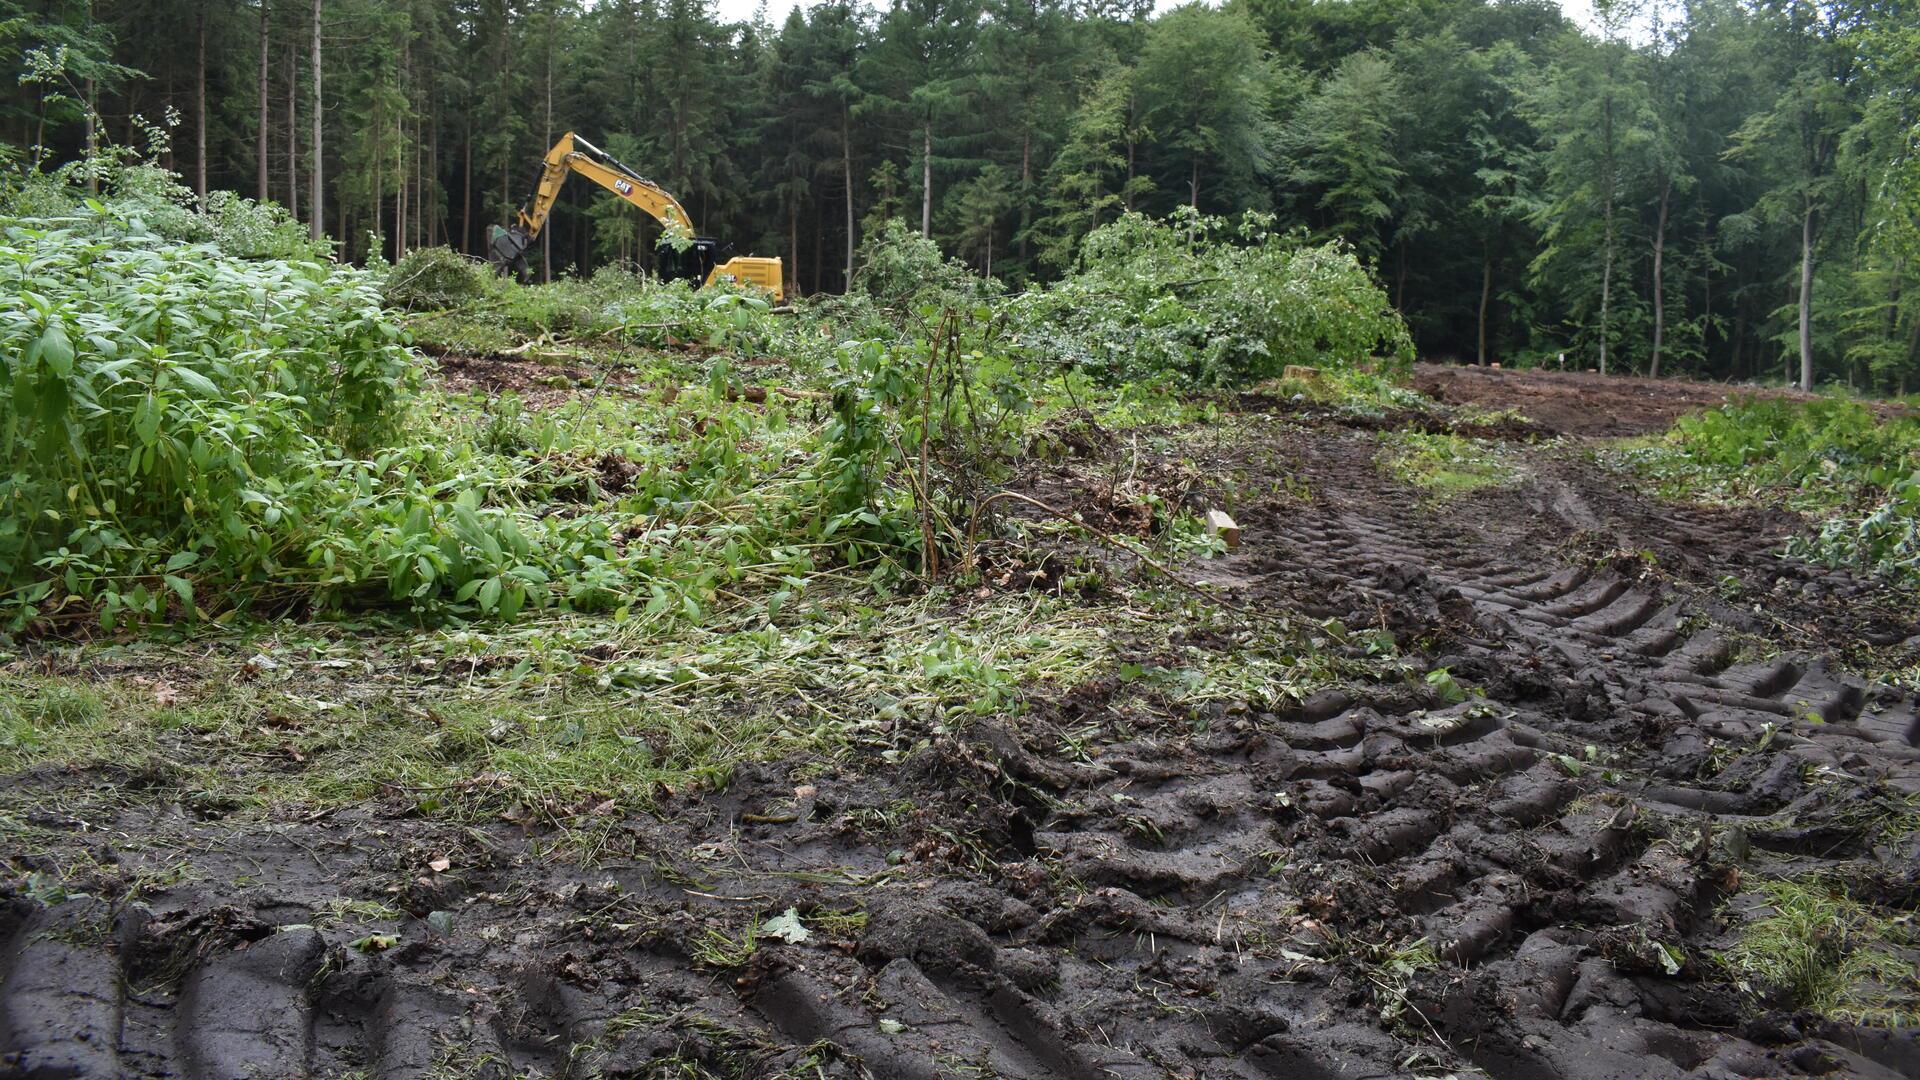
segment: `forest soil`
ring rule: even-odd
[[[1468,405],[1487,411],[1516,410],[1548,429],[1568,436],[1631,436],[1661,432],[1686,413],[1714,407],[1743,396],[1812,401],[1816,396],[1788,388],[1686,380],[1604,376],[1592,372],[1516,369],[1425,363],[1416,366],[1413,385],[1427,395],[1450,405]],[[1879,405],[1880,412],[1911,412],[1900,406]]]
[[[1920,1074],[1914,1030],[1829,1021],[1739,979],[1720,958],[1754,914],[1743,882],[1820,874],[1883,910],[1912,910],[1920,884],[1912,799],[1920,792],[1920,720],[1914,693],[1868,676],[1917,661],[1913,608],[1875,581],[1777,555],[1804,522],[1780,511],[1700,508],[1650,499],[1564,441],[1515,440],[1521,480],[1437,504],[1380,469],[1378,432],[1287,417],[1256,401],[1199,467],[1289,478],[1235,505],[1242,545],[1189,571],[1253,612],[1384,630],[1414,665],[1413,679],[1329,690],[1279,708],[1234,701],[1170,716],[1118,675],[1033,692],[1025,713],[927,732],[905,761],[793,759],[740,769],[721,790],[667,796],[655,812],[601,820],[595,859],[555,854],[568,823],[437,821],[401,797],[261,827],[228,823],[169,777],[35,769],[0,781],[39,798],[56,842],[10,855],[18,872],[83,862],[102,868],[93,888],[52,904],[21,891],[0,906],[0,1075],[21,1076],[1326,1077],[1475,1074],[1518,1079]],[[1516,409],[1562,433],[1650,432],[1726,389],[1421,367],[1417,380],[1449,401]],[[1097,502],[1092,479],[1063,465],[1029,487],[1053,502]],[[371,926],[319,917],[342,896],[398,909]],[[808,933],[792,942],[754,929],[791,908]],[[122,904],[126,881],[170,881]]]

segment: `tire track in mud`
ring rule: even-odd
[[[1073,762],[1039,725],[985,724],[888,778],[824,777],[855,795],[806,807],[782,833],[731,812],[793,790],[780,769],[747,775],[696,811],[631,825],[638,861],[587,888],[498,828],[499,862],[456,894],[435,897],[476,934],[443,941],[411,917],[384,952],[354,948],[352,930],[231,907],[215,882],[152,910],[83,899],[0,908],[0,1077],[606,1077],[671,1075],[950,1078],[1348,1078],[1474,1067],[1498,1079],[1920,1074],[1912,1035],[1753,1017],[1729,987],[1698,977],[1689,954],[1754,854],[1840,866],[1865,847],[1859,823],[1832,813],[1836,790],[1920,791],[1915,701],[1796,652],[1750,657],[1720,629],[1719,601],[1624,561],[1571,565],[1533,546],[1541,532],[1608,531],[1610,522],[1564,485],[1503,494],[1471,516],[1423,509],[1374,473],[1368,439],[1331,440],[1304,449],[1320,499],[1241,512],[1249,543],[1215,567],[1243,601],[1379,625],[1486,695],[1452,703],[1398,689],[1325,692],[1281,712],[1230,709],[1199,728],[1149,724]],[[906,838],[849,827],[854,813],[905,799],[977,826],[999,864],[885,869]],[[702,959],[702,943],[782,907],[866,912],[851,940],[763,946],[730,968]],[[1743,552],[1760,543],[1709,515],[1675,510],[1671,543]],[[733,845],[724,873],[689,856],[720,836]],[[310,872],[337,883],[367,868],[328,858]],[[802,875],[830,863],[863,871],[826,885]],[[328,891],[281,881],[282,897]]]
[[[1276,540],[1224,574],[1257,597],[1271,578],[1324,617],[1390,611],[1413,598],[1449,627],[1442,664],[1489,687],[1490,700],[1423,709],[1327,694],[1236,739],[1192,740],[1182,761],[1151,751],[1106,759],[1121,774],[1079,801],[1093,810],[1040,837],[1079,877],[1161,905],[1150,920],[1164,929],[1180,922],[1166,908],[1197,916],[1182,937],[1199,948],[1250,927],[1283,933],[1282,953],[1316,958],[1365,946],[1364,935],[1421,936],[1461,975],[1407,994],[1429,1033],[1496,1077],[1773,1075],[1791,1067],[1774,1051],[1728,1034],[1745,1022],[1731,994],[1690,999],[1661,976],[1734,885],[1749,846],[1794,855],[1836,855],[1861,841],[1824,828],[1777,827],[1832,801],[1807,780],[1817,774],[1909,795],[1920,791],[1915,696],[1858,682],[1818,658],[1790,653],[1742,662],[1687,590],[1613,569],[1558,565],[1512,549],[1496,531],[1448,523],[1348,469],[1361,495],[1281,515],[1242,514],[1247,530]],[[1911,1036],[1837,1030],[1807,1058],[1868,1075],[1915,1075],[1920,1065]],[[1341,1076],[1346,1025],[1303,1022],[1303,1010],[1277,1010],[1266,1022],[1293,1062]],[[1686,543],[1732,545],[1746,537],[1696,535],[1714,528],[1678,512]],[[1118,830],[1099,809],[1107,799],[1138,806],[1139,827]],[[1278,928],[1245,913],[1293,911]],[[1536,500],[1544,513],[1569,493],[1550,490]],[[1261,849],[1277,859],[1263,874],[1250,864]]]

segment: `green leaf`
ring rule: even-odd
[[[204,375],[190,367],[178,366],[171,369],[171,374],[188,387],[204,397],[215,398],[221,396],[218,386]]]
[[[527,597],[525,586],[515,585],[504,590],[500,600],[499,613],[503,619],[511,620],[516,616],[523,606]]]
[[[43,330],[38,343],[39,358],[44,361],[49,369],[64,380],[72,374],[75,352],[62,323],[51,323]]]
[[[144,445],[152,445],[157,438],[162,415],[162,409],[155,395],[149,391],[134,408],[133,425],[136,435]]]
[[[786,911],[767,920],[760,926],[760,933],[766,936],[778,938],[790,944],[800,944],[812,938],[812,932],[803,925],[796,907],[789,907]]]

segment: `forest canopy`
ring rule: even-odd
[[[899,219],[981,273],[1016,284],[1055,279],[1073,267],[1083,237],[1126,212],[1270,213],[1282,234],[1344,242],[1372,266],[1428,358],[1846,384],[1871,392],[1908,392],[1920,371],[1920,167],[1919,18],[1910,3],[1703,0],[1672,6],[1603,5],[1597,26],[1577,27],[1544,0],[1233,0],[1219,7],[1022,0],[898,0],[886,6],[827,0],[773,21],[723,22],[704,0],[301,0],[57,0],[0,2],[0,52],[18,77],[0,90],[0,128],[15,185],[118,144],[151,156],[206,199],[224,190],[280,203],[348,260],[442,244],[473,253],[520,202],[541,153],[564,130],[578,130],[678,195],[702,230],[745,252],[782,255],[796,293],[844,291],[861,240]],[[573,185],[531,256],[543,277],[652,263],[659,226],[587,184]]]

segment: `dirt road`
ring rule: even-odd
[[[520,1076],[1342,1078],[1483,1073],[1501,1079],[1920,1075],[1913,1031],[1833,1023],[1754,999],[1714,959],[1755,913],[1742,882],[1826,870],[1876,908],[1911,911],[1920,873],[1910,799],[1920,792],[1920,720],[1914,695],[1848,672],[1920,651],[1912,611],[1878,585],[1773,555],[1797,521],[1782,514],[1675,507],[1649,500],[1564,445],[1516,445],[1525,480],[1436,507],[1381,474],[1375,432],[1245,415],[1202,470],[1286,469],[1295,483],[1238,507],[1244,546],[1191,570],[1258,611],[1387,631],[1427,679],[1327,691],[1283,710],[1233,702],[1189,716],[1166,716],[1116,677],[1033,691],[1028,712],[924,737],[900,762],[776,763],[739,774],[726,789],[611,823],[595,864],[547,857],[542,827],[426,821],[378,804],[260,831],[232,829],[162,786],[93,820],[53,818],[78,849],[154,873],[148,852],[183,845],[188,863],[141,905],[81,896],[46,906],[20,895],[0,913],[0,1074],[18,1076]],[[1450,400],[1515,406],[1559,430],[1612,433],[1657,428],[1695,393],[1678,386],[1421,371]],[[407,881],[379,948],[314,913],[357,882]],[[127,776],[34,774],[9,778],[68,808]],[[791,907],[811,930],[792,944],[749,930]],[[452,853],[446,872],[417,872],[436,853]]]

